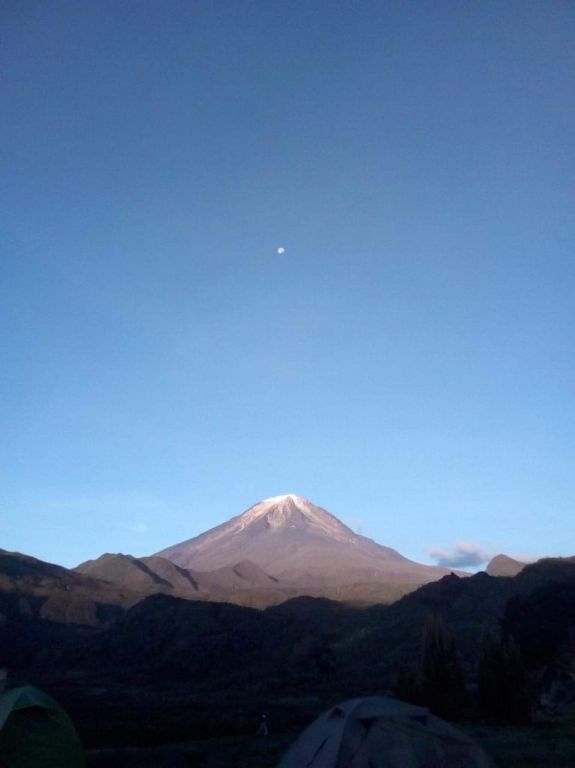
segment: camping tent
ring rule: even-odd
[[[82,746],[72,723],[64,711],[55,700],[40,690],[31,686],[25,686],[8,690],[0,696],[0,768],[84,768],[85,760]]]
[[[451,725],[432,715],[427,709],[410,705],[388,697],[370,697],[346,701],[326,711],[304,731],[278,764],[277,768],[493,768],[493,764],[482,749],[470,738]]]

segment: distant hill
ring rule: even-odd
[[[517,575],[527,564],[527,563],[519,561],[503,554],[499,554],[490,560],[486,568],[486,572],[491,576],[510,577]]]
[[[182,568],[166,558],[156,555],[137,559],[131,555],[107,553],[94,560],[87,561],[76,567],[75,571],[118,585],[142,592],[148,595],[160,592],[196,600],[226,601],[239,603],[250,602],[267,604],[287,599],[293,595],[291,589],[284,593],[278,579],[270,576],[261,568],[247,560],[211,571],[206,572]]]
[[[172,562],[159,557],[139,558],[120,553],[106,553],[94,560],[90,560],[80,564],[74,570],[79,573],[90,576],[148,594],[159,592],[174,592],[186,595],[195,596],[199,590],[198,585],[187,571],[178,567]]]
[[[27,617],[57,622],[84,625],[97,625],[108,622],[142,598],[141,594],[133,593],[118,586],[84,574],[19,553],[0,550],[0,610],[6,617],[13,618]]]
[[[575,663],[575,558],[544,559],[533,565],[525,568],[514,580],[520,586],[520,593],[511,599],[507,605],[502,624],[503,631],[513,636],[521,649],[525,660],[531,668],[547,669],[547,673],[562,670],[565,679],[571,679],[571,696],[575,693],[572,671]],[[556,703],[561,703],[559,698]]]

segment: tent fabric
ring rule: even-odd
[[[0,696],[0,768],[85,768],[85,757],[80,741],[71,721],[59,704],[47,694],[31,685],[9,690]]]
[[[5,692],[0,698],[0,730],[3,728],[5,723],[12,712],[18,710],[36,706],[57,711],[60,710],[59,705],[50,696],[39,689],[32,686],[24,686],[11,689]]]
[[[276,768],[493,768],[493,763],[481,748],[468,736],[449,724],[434,716],[425,708],[413,706],[386,696],[347,700],[325,712],[304,731],[281,760]]]

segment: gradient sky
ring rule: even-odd
[[[367,536],[425,563],[464,542],[476,560],[499,551],[517,555],[575,554],[575,286],[574,229],[575,5],[567,0],[483,0],[473,3],[436,0],[133,0],[3,0],[1,13],[0,86],[1,189],[0,276],[1,546],[69,566],[107,551],[145,555],[209,529],[265,497],[290,492],[306,496]]]

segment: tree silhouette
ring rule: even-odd
[[[485,716],[499,722],[519,724],[529,722],[531,718],[531,704],[527,672],[519,648],[512,638],[502,640],[489,639],[486,643],[478,667],[478,687],[481,710]]]
[[[393,688],[393,693],[396,698],[411,704],[422,704],[422,698],[421,685],[416,670],[411,667],[404,667],[400,668],[396,676]]]
[[[428,618],[424,627],[422,638],[421,663],[421,690],[422,702],[432,710],[437,715],[448,718],[455,718],[461,715],[465,700],[464,678],[454,639],[447,630],[441,618],[436,614],[431,614]]]

